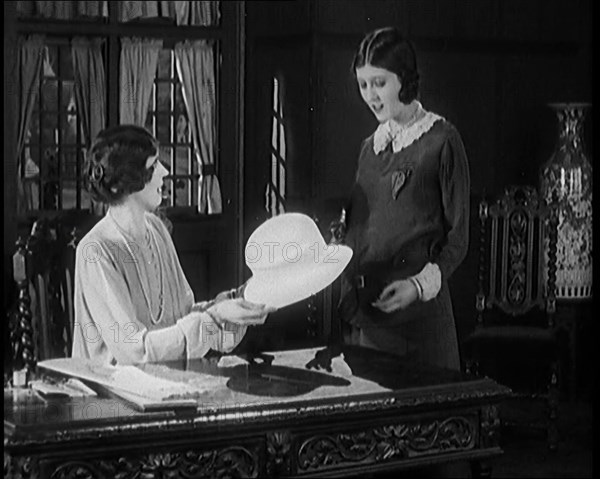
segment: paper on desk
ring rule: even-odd
[[[134,366],[113,366],[79,358],[75,361],[71,358],[60,358],[40,362],[37,366],[47,369],[100,384],[116,392],[123,392],[155,401],[163,401],[177,399],[191,399],[203,393],[208,389],[197,383],[192,386],[181,382],[168,380],[147,373]]]
[[[72,378],[66,381],[60,381],[52,382],[43,379],[31,381],[30,384],[31,388],[45,397],[56,396],[64,396],[72,398],[91,396],[97,396],[96,392],[78,380]]]

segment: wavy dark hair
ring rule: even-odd
[[[154,156],[159,153],[159,144],[155,137],[143,127],[126,124],[108,128],[101,131],[97,136],[88,153],[84,169],[84,184],[87,190],[95,200],[111,205],[119,204],[127,195],[142,190],[152,177],[153,170],[146,168],[146,163],[149,157]]]
[[[396,74],[401,82],[401,89],[399,93],[399,98],[402,103],[407,104],[417,98],[419,90],[419,77],[416,52],[411,42],[405,38],[401,31],[395,27],[388,27],[375,30],[365,36],[361,42],[352,62],[352,73],[356,76],[356,70],[366,65],[385,69]]]

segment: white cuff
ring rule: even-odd
[[[186,355],[187,359],[191,359],[204,357],[209,350],[216,342],[215,338],[219,335],[219,329],[207,313],[193,312],[178,320],[176,324],[182,331],[185,337],[186,343]]]
[[[441,272],[438,265],[434,263],[427,263],[421,272],[411,278],[415,280],[420,284],[422,291],[421,300],[425,302],[435,298],[439,292],[441,287]]]

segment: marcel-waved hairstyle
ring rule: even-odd
[[[408,104],[417,97],[419,89],[419,75],[417,67],[417,57],[413,46],[409,40],[405,38],[401,31],[394,27],[387,27],[372,31],[363,38],[353,60],[352,67],[352,73],[356,76],[356,70],[366,65],[385,69],[397,75],[401,82],[401,89],[399,93],[399,98],[402,103]]]
[[[155,137],[143,127],[126,124],[108,128],[101,131],[97,136],[88,153],[84,169],[84,183],[87,190],[95,200],[111,205],[119,204],[127,195],[142,190],[152,177],[153,170],[145,167],[148,158],[157,154],[159,150],[159,144]]]

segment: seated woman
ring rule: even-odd
[[[272,309],[248,302],[234,294],[221,293],[211,302],[194,303],[194,296],[181,267],[171,238],[164,224],[154,213],[162,200],[163,179],[168,172],[158,159],[158,141],[144,128],[132,125],[121,125],[101,131],[90,150],[85,169],[86,188],[94,199],[109,204],[108,212],[81,241],[77,247],[74,294],[75,322],[72,357],[93,358],[112,363],[124,364],[203,357],[210,349],[225,352],[232,350],[243,338],[248,325],[262,324]]]

